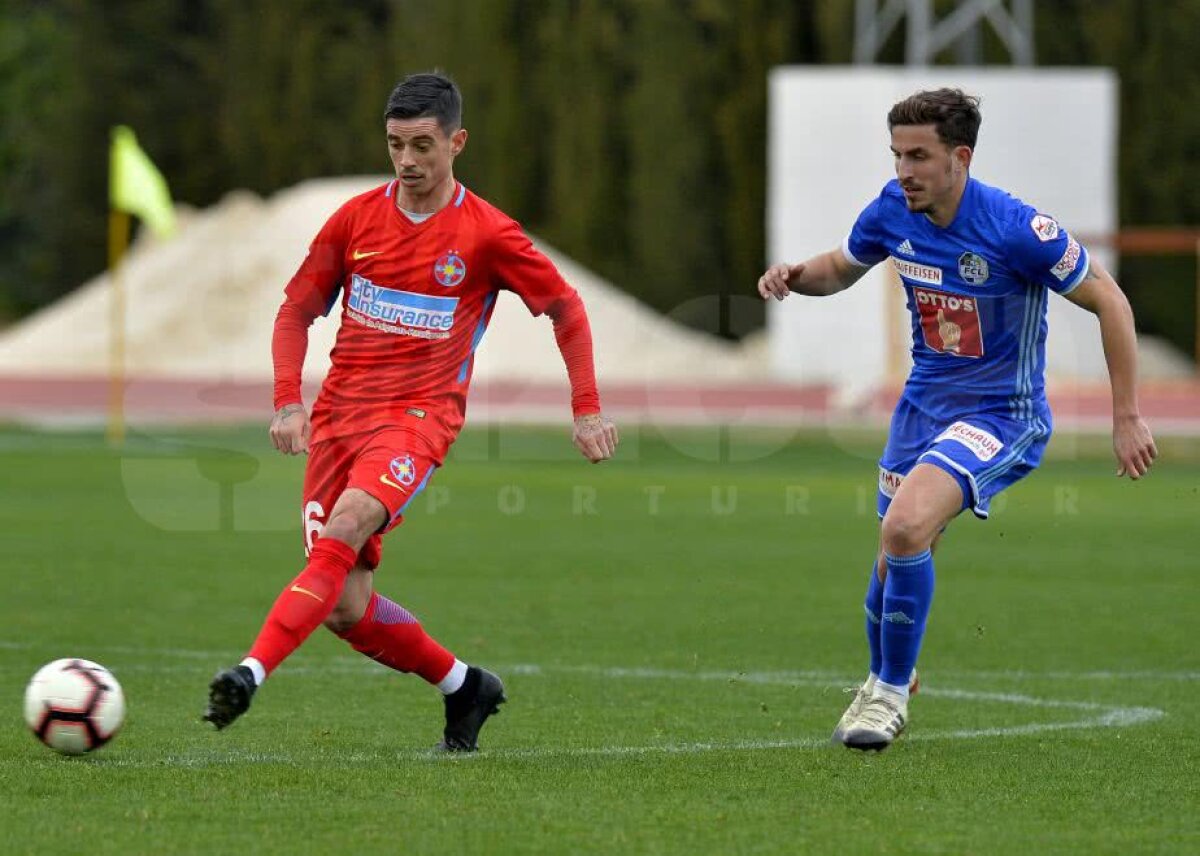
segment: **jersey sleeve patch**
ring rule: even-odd
[[[1076,244],[1078,248],[1074,261],[1070,263],[1070,268],[1065,275],[1064,284],[1059,293],[1065,295],[1070,293],[1080,286],[1087,275],[1090,264],[1090,258],[1087,250],[1080,245]],[[1067,254],[1063,254],[1065,260]],[[1056,278],[1059,273],[1055,272]]]
[[[1087,250],[1064,228],[1055,219],[1026,207],[1009,225],[1006,247],[1011,265],[1025,280],[1062,294],[1067,293],[1079,283],[1088,262]]]
[[[1058,237],[1060,230],[1059,224],[1053,218],[1039,213],[1034,216],[1030,222],[1030,227],[1039,240],[1043,242],[1048,242],[1053,240]]]
[[[1067,246],[1059,260],[1051,268],[1051,273],[1061,282],[1065,282],[1077,269],[1082,254],[1080,245],[1073,237],[1069,237]]]

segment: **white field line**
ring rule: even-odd
[[[1074,710],[1086,715],[1069,721],[1028,723],[1012,726],[918,732],[902,739],[917,742],[1029,736],[1063,731],[1135,726],[1163,718],[1166,712],[1154,707],[1109,705],[1101,703],[1044,698],[1022,694],[947,688],[924,687],[920,695],[964,701]],[[827,737],[802,737],[790,739],[689,742],[657,745],[490,749],[478,756],[445,756],[426,750],[401,751],[390,755],[355,753],[336,758],[341,765],[370,765],[395,760],[463,760],[474,758],[628,757],[790,749],[813,750],[829,746]],[[588,666],[546,666],[531,664],[514,664],[500,670],[507,674],[546,676],[558,673],[590,675],[615,680],[678,680],[775,685],[830,687],[844,682],[844,676],[818,671],[744,672],[726,671],[698,671]],[[307,764],[307,758],[283,753],[242,753],[235,751],[169,756],[155,760],[130,758],[98,759],[104,766],[139,767],[200,767],[237,764]],[[318,666],[289,667],[288,673],[373,672],[385,674],[389,671],[372,663],[341,660]],[[169,658],[172,653],[113,646],[107,652]],[[161,663],[139,664],[148,671],[181,670]],[[173,654],[193,658],[215,652],[177,651]],[[30,647],[22,643],[0,642],[0,648],[23,649]]]
[[[538,674],[545,671],[599,675],[614,678],[682,679],[725,681],[758,684],[803,683],[817,681],[833,684],[847,684],[862,677],[850,678],[844,671],[830,670],[702,671],[670,670],[648,667],[605,667],[590,665],[549,665],[513,664],[508,666],[494,666],[499,671],[516,674]],[[1200,671],[1134,670],[1051,671],[938,669],[936,675],[947,678],[1013,681],[1048,680],[1109,681],[1138,680],[1200,682]],[[92,645],[81,651],[73,651],[71,655],[97,660],[96,653],[138,658],[135,663],[123,662],[112,671],[183,671],[160,662],[164,659],[203,660],[215,669],[237,659],[241,655],[234,649],[147,648],[123,645]],[[360,672],[388,675],[391,671],[371,661],[355,657],[316,660],[301,656],[283,667],[286,674],[299,674]],[[46,643],[0,639],[0,650],[21,651],[43,649]],[[952,691],[931,688],[920,691],[925,695],[946,694]]]
[[[447,755],[427,749],[378,754],[357,752],[331,759],[322,755],[322,763],[334,760],[340,766],[373,766],[397,761],[459,763],[491,759],[614,758],[705,754],[713,752],[746,752],[776,750],[822,750],[831,748],[828,738],[803,737],[794,739],[713,741],[634,746],[557,747],[487,749],[473,755]],[[1004,727],[919,732],[900,738],[905,742],[953,741],[986,738],[1022,737],[1064,731],[1133,726],[1156,720],[1165,715],[1163,710],[1143,707],[1109,707],[1103,714],[1071,721],[1050,723],[1033,723]],[[101,766],[146,768],[165,767],[202,767],[251,764],[271,764],[297,766],[310,763],[315,759],[283,753],[246,753],[234,750],[224,752],[211,751],[200,754],[169,756],[156,760],[134,758],[96,759]],[[975,695],[963,690],[964,697]]]

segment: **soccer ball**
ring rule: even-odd
[[[95,662],[81,659],[60,659],[43,666],[33,677],[26,688],[24,709],[26,722],[36,737],[52,749],[67,755],[82,755],[103,745],[115,736],[125,717],[125,699],[120,685],[108,670]]]

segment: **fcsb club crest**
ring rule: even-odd
[[[416,475],[415,463],[410,455],[404,455],[393,459],[390,463],[389,468],[392,476],[397,483],[405,487],[409,486],[415,481]]]
[[[434,267],[434,277],[439,284],[445,287],[452,287],[461,283],[465,277],[467,271],[465,261],[453,250],[437,258]]]

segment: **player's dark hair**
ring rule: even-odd
[[[936,90],[920,91],[897,103],[891,108],[887,116],[889,132],[897,125],[935,125],[940,142],[950,147],[966,146],[974,150],[982,118],[979,109],[980,98],[967,95],[960,89],[942,88]]]
[[[412,74],[396,85],[389,96],[384,116],[385,122],[390,119],[436,118],[442,131],[448,135],[461,128],[462,102],[461,94],[456,84],[448,77],[439,72]]]

